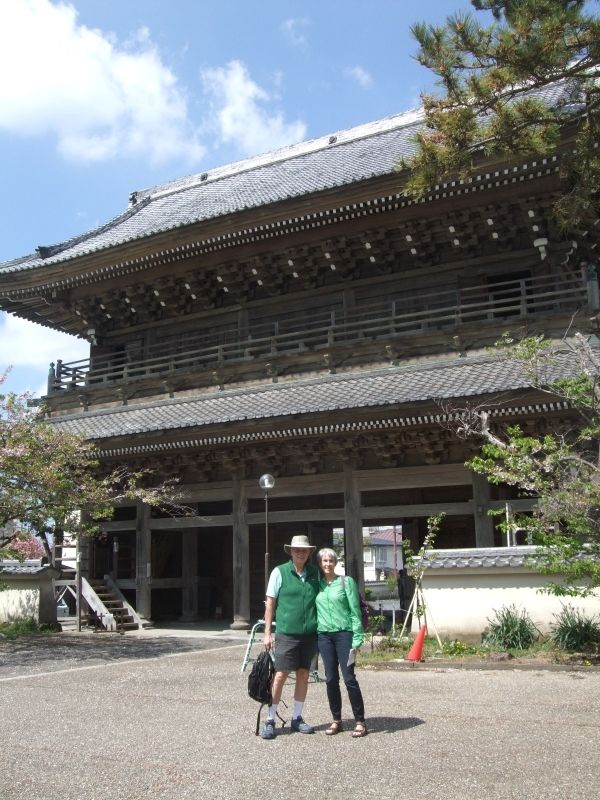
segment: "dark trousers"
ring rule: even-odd
[[[318,633],[318,646],[325,670],[327,694],[331,712],[334,720],[341,720],[342,701],[340,687],[340,669],[347,690],[355,720],[364,722],[364,704],[362,694],[355,673],[355,665],[347,666],[352,640],[352,631],[339,631],[330,633]]]

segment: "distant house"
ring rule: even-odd
[[[393,575],[403,567],[402,537],[402,527],[398,525],[390,528],[377,527],[368,529],[368,535],[364,537],[364,570],[365,582],[385,580],[388,576]]]

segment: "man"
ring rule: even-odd
[[[284,545],[285,551],[292,556],[290,561],[275,568],[271,573],[266,592],[264,645],[267,650],[273,649],[272,625],[276,613],[276,638],[274,648],[276,674],[273,681],[272,694],[273,703],[269,707],[268,716],[261,732],[262,739],[275,739],[275,723],[277,708],[285,682],[290,672],[296,672],[293,712],[291,726],[292,730],[304,733],[314,733],[314,728],[305,722],[302,716],[303,706],[306,697],[310,668],[317,652],[317,631],[316,598],[319,588],[319,573],[316,567],[307,563],[311,554],[316,548],[309,543],[307,535],[295,535],[290,544]]]

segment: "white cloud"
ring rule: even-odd
[[[308,42],[305,32],[310,25],[310,20],[306,18],[288,18],[282,23],[281,28],[289,42],[294,46],[299,47],[303,47],[307,46]]]
[[[347,68],[344,72],[346,76],[351,78],[356,81],[361,88],[369,88],[373,83],[373,79],[369,72],[359,65]]]
[[[286,122],[280,112],[270,113],[264,106],[274,98],[252,80],[244,64],[239,61],[231,61],[224,67],[207,69],[202,72],[205,93],[210,99],[212,106],[211,125],[215,130],[221,142],[236,145],[245,155],[251,155],[277,148],[302,140],[306,134],[306,126],[302,121]]]
[[[0,372],[8,366],[19,367],[43,368],[46,372],[49,364],[59,358],[66,362],[89,357],[89,344],[83,340],[27,321],[13,315],[1,313],[0,321]]]
[[[11,315],[0,312],[0,375],[9,367],[12,368],[5,383],[1,387],[0,391],[31,392],[36,396],[46,395],[48,369],[51,362],[55,363],[60,357],[65,363],[89,358],[89,344],[83,340],[27,321]]]
[[[54,4],[47,0],[11,0],[0,3],[0,130],[23,135],[53,134],[57,139],[59,151],[67,158],[83,161],[100,161],[120,154],[146,157],[155,163],[183,155],[192,163],[199,161],[206,151],[188,117],[187,98],[172,71],[163,63],[147,29],[142,28],[127,42],[119,43],[113,35],[78,24],[76,9],[69,3]]]

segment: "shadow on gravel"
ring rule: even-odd
[[[56,668],[77,663],[153,658],[167,654],[191,652],[230,644],[234,640],[225,638],[187,638],[165,637],[154,639],[139,639],[108,633],[78,637],[64,637],[59,635],[23,636],[14,640],[0,639],[0,667],[8,667],[31,666],[33,662],[38,667],[45,662],[49,662]]]
[[[426,723],[423,719],[414,717],[368,717],[367,725],[368,724],[370,733],[394,733],[400,731],[406,730]]]
[[[366,720],[368,728],[369,734],[374,733],[380,734],[385,733],[394,733],[405,730],[425,724],[425,720],[414,717],[381,717],[367,715]],[[344,724],[344,731],[352,731],[353,725],[352,721],[347,720]],[[326,723],[315,727],[315,731],[323,731],[328,727],[330,723]],[[289,726],[285,726],[284,731],[290,732]]]

